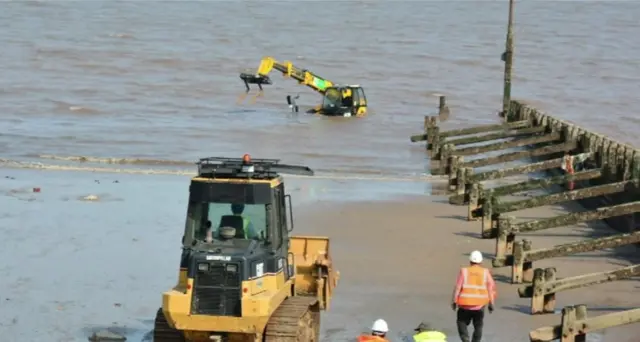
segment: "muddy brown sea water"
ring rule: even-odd
[[[375,169],[381,172],[407,174],[420,173],[415,163],[423,158],[421,147],[409,145],[407,135],[421,131],[422,115],[434,111],[438,92],[448,95],[453,114],[448,125],[455,126],[492,122],[500,106],[503,62],[499,58],[504,48],[507,1],[276,1],[260,2],[238,1],[162,2],[143,1],[4,1],[0,13],[0,38],[4,44],[0,56],[0,144],[5,156],[31,159],[40,155],[116,157],[189,160],[205,155],[252,153],[259,156],[278,157],[326,168],[355,172]],[[514,96],[530,101],[560,117],[631,143],[637,143],[640,79],[638,2],[575,2],[529,1],[517,3]],[[301,92],[301,104],[311,106],[320,101],[317,94],[277,75],[258,104],[236,106],[235,99],[244,89],[237,72],[255,67],[265,54],[289,61],[337,82],[364,85],[372,112],[368,118],[360,120],[328,119],[288,113],[284,96]]]

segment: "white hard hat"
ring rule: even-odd
[[[388,331],[388,326],[386,321],[382,319],[378,319],[373,323],[372,330],[373,331],[385,333],[389,332]]]
[[[470,254],[470,256],[469,260],[473,263],[481,263],[483,259],[482,253],[480,251],[476,250]]]

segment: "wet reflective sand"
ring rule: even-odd
[[[3,279],[0,283],[3,305],[0,315],[0,331],[11,340],[39,341],[45,338],[54,341],[84,341],[91,332],[102,327],[114,327],[126,334],[131,341],[142,341],[152,328],[152,319],[161,302],[161,293],[174,285],[176,281],[188,186],[188,177],[153,175],[114,175],[24,170],[2,170],[0,204],[4,209],[0,220],[4,241],[0,256]],[[394,340],[398,340],[421,320],[428,320],[455,338],[454,315],[448,305],[457,268],[466,263],[469,251],[478,248],[490,259],[495,241],[478,239],[479,223],[463,221],[466,208],[450,206],[441,196],[411,195],[389,195],[385,188],[393,185],[370,182],[367,190],[359,188],[360,199],[347,194],[352,190],[339,182],[289,179],[288,188],[294,199],[295,234],[329,235],[335,264],[342,275],[329,312],[323,314],[322,341],[350,341],[376,318],[383,317],[390,323]],[[510,274],[507,268],[493,271],[498,282],[499,298],[496,312],[486,319],[486,342],[526,341],[528,329],[559,322],[558,315],[532,317],[527,314],[528,300],[517,298],[516,287],[504,282]],[[636,279],[560,293],[557,307],[585,302],[595,315],[640,305],[634,294],[640,285]],[[556,266],[563,277],[617,268],[630,263],[636,249],[623,249],[554,259],[537,263],[536,267]],[[545,237],[532,236],[535,247],[546,247],[594,234],[587,227],[555,229]],[[638,328],[633,325],[590,335],[590,341],[634,341]],[[522,217],[531,218],[559,214],[560,207],[522,212]],[[81,200],[88,195],[97,195],[99,200],[90,202]],[[597,235],[607,231],[599,228]]]

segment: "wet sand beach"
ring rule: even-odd
[[[0,221],[5,246],[0,252],[2,307],[0,311],[0,331],[9,340],[84,341],[93,330],[103,327],[114,327],[125,333],[131,342],[143,341],[151,329],[153,316],[160,304],[161,292],[173,286],[176,280],[188,185],[187,177],[155,175],[151,176],[21,170],[2,170],[0,205],[4,208]],[[465,265],[469,251],[479,248],[489,260],[494,250],[494,240],[478,240],[479,222],[465,222],[466,208],[448,205],[444,197],[409,193],[392,195],[376,182],[369,182],[369,196],[340,199],[353,188],[350,183],[290,179],[288,184],[294,200],[295,233],[330,236],[334,263],[342,275],[330,311],[323,314],[322,341],[350,341],[379,317],[387,319],[391,327],[393,341],[398,340],[421,320],[428,320],[448,333],[452,341],[456,341],[454,314],[448,306],[458,266]],[[498,286],[499,296],[496,312],[487,318],[485,342],[527,341],[528,330],[544,325],[560,323],[557,315],[532,317],[525,313],[529,300],[517,298],[516,287],[503,281],[509,274],[507,268],[494,271]],[[640,283],[631,280],[561,293],[558,297],[558,307],[579,302],[587,304],[594,315],[640,305],[640,301],[634,294]],[[621,267],[629,263],[630,247],[615,252],[593,253],[541,262],[536,267],[557,266],[562,277]],[[553,229],[553,235],[532,238],[535,247],[545,247],[594,234],[588,227]],[[633,325],[590,335],[589,341],[633,341],[639,329]],[[521,213],[523,217],[551,216],[561,208],[544,208]],[[81,199],[90,194],[98,195],[99,201],[88,202]],[[599,234],[612,232],[607,228],[599,228]],[[33,187],[40,187],[40,193],[33,193]]]

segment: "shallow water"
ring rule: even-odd
[[[453,114],[447,125],[454,126],[493,122],[500,107],[503,63],[498,59],[504,48],[507,1],[344,2],[286,1],[252,2],[247,1],[181,2],[20,1],[3,3],[0,13],[0,39],[4,42],[0,60],[0,144],[4,157],[33,160],[43,155],[111,157],[189,161],[208,155],[240,156],[243,152],[345,173],[421,174],[425,160],[422,147],[408,143],[408,136],[421,131],[423,114],[434,113],[437,102],[434,92],[447,94]],[[640,2],[563,2],[529,1],[516,3],[516,44],[514,96],[526,99],[560,117],[631,143],[637,143],[638,117],[640,82],[639,55]],[[236,97],[244,89],[237,72],[256,67],[264,54],[287,60],[337,82],[363,84],[373,113],[365,119],[334,119],[288,113],[284,100],[286,94],[300,92],[303,105],[315,105],[319,95],[277,75],[258,105],[235,105]]]

